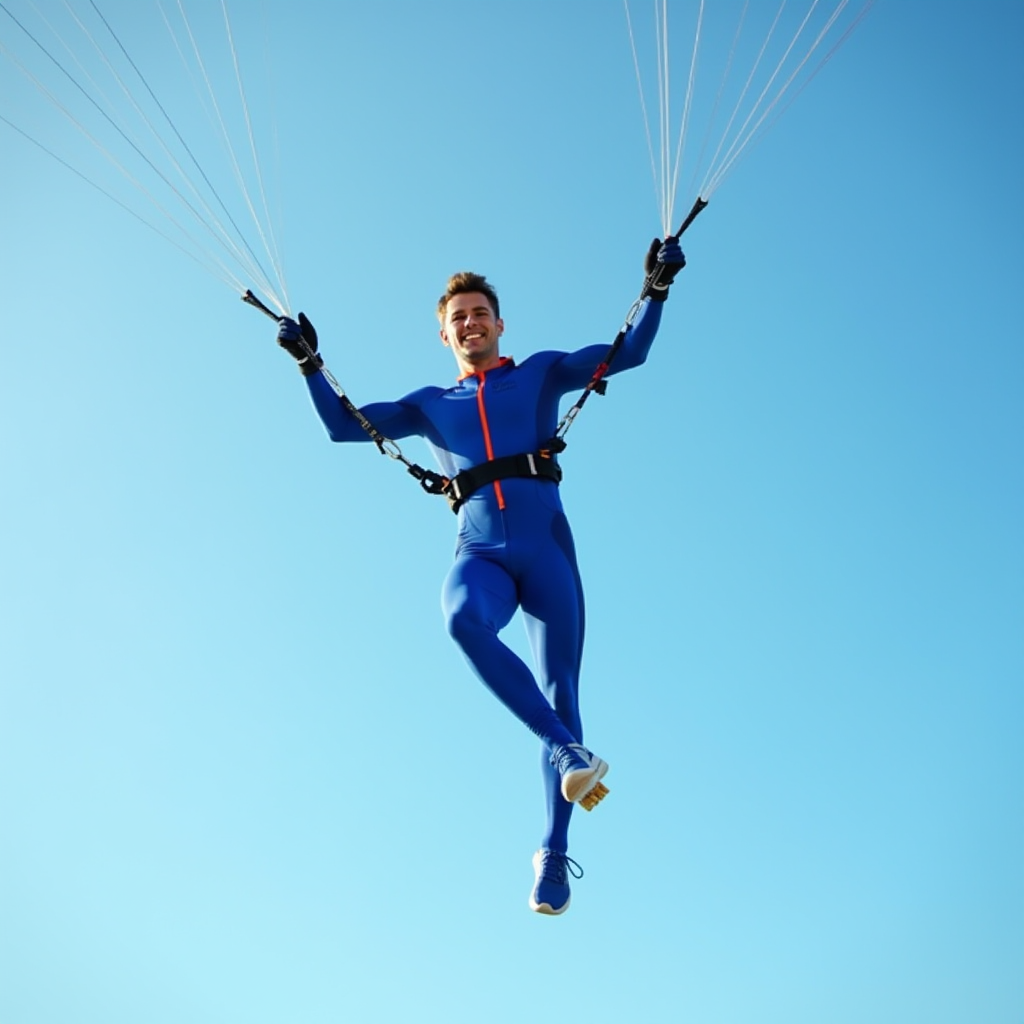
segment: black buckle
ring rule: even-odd
[[[408,466],[408,472],[418,480],[423,490],[428,494],[437,495],[443,494],[450,481],[447,477],[417,465]]]

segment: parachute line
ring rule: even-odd
[[[670,140],[670,105],[673,101],[669,47],[668,0],[656,0],[647,31],[654,47],[653,65],[658,95],[659,152],[655,154],[644,93],[645,63],[641,58],[643,26],[631,15],[629,0],[624,0],[630,46],[641,100],[641,112],[654,174],[656,199],[665,235],[670,234],[675,199],[684,166],[688,164],[691,124],[703,117],[707,126],[687,180],[698,183],[697,200],[706,202],[733,170],[738,160],[767,133],[863,20],[876,0],[866,0],[850,20],[850,0],[815,0],[802,4],[781,0],[773,12],[743,0],[717,86],[705,98],[702,79],[706,48],[713,37],[730,38],[713,19],[728,6],[726,0],[710,5],[701,0],[697,7],[678,137]],[[838,37],[822,58],[818,56],[825,41],[834,39]],[[733,76],[738,66],[750,68],[744,75]],[[759,32],[754,22],[765,25]]]
[[[181,0],[178,5],[231,159],[231,165],[272,273],[268,273],[200,159],[195,147],[187,142],[168,106],[161,99],[129,48],[95,0],[89,0],[89,8],[107,35],[105,44],[67,0],[62,0],[69,33],[80,32],[88,46],[77,53],[51,18],[41,12],[34,0],[28,0],[29,9],[60,46],[56,53],[1,0],[0,9],[42,56],[32,67],[0,40],[0,51],[41,96],[85,137],[174,232],[170,235],[146,216],[145,204],[140,212],[1,113],[2,122],[150,229],[236,292],[245,291],[244,277],[261,289],[283,313],[288,305],[280,252],[272,227],[268,197],[260,164],[256,135],[242,78],[241,63],[225,0],[221,6],[259,196],[258,205],[252,201],[213,88]],[[97,79],[95,69],[110,76],[122,96],[120,112]],[[163,21],[184,65],[189,64],[159,0]],[[201,230],[191,233],[174,211],[179,205]],[[170,205],[157,197],[153,188],[167,192]],[[124,112],[142,129],[141,134],[124,120]],[[92,72],[83,60],[94,53]],[[236,263],[242,276],[228,268]],[[117,63],[131,71],[119,72]]]
[[[181,0],[177,0],[177,7],[194,56],[214,112],[219,133],[230,161],[236,182],[250,215],[258,225],[259,220],[250,197],[245,177],[242,171],[211,80],[199,49],[199,45]],[[261,288],[280,308],[288,308],[277,294],[261,264],[250,248],[246,246],[258,270]],[[233,55],[233,61],[237,60],[229,30],[229,42]],[[246,109],[247,127],[251,129],[251,123]],[[243,237],[241,231],[236,227],[236,231]],[[263,234],[260,229],[261,239]]]
[[[205,270],[213,272],[196,254],[183,246],[179,242],[144,218],[109,191],[105,189],[49,148],[44,145],[2,114],[0,114],[1,121],[47,155],[119,207],[144,226],[155,233]],[[224,282],[235,288],[241,288],[241,284],[234,277],[223,277]]]
[[[150,130],[154,138],[190,192],[205,212],[207,229],[212,228],[219,240],[231,253],[233,257],[264,284],[269,279],[252,251],[216,189],[165,107],[160,101],[150,84],[94,0],[90,0],[91,6],[171,130],[224,214],[248,254],[247,258],[227,231],[209,204],[193,183],[149,117],[135,99],[131,91],[91,35],[83,29],[142,120]]]
[[[221,4],[227,37],[238,87],[255,174],[259,189],[264,216],[270,225],[268,203],[248,103],[243,83],[237,50],[234,41],[226,0],[221,0]],[[264,232],[261,220],[253,206],[248,189],[244,189],[245,199],[254,223],[267,254],[274,267],[277,278],[286,297],[283,274],[272,229]]]
[[[672,212],[675,197],[678,186],[678,178],[683,159],[685,142],[687,135],[695,90],[699,49],[701,43],[705,4],[704,0],[700,0],[698,14],[684,104],[684,109],[671,181],[668,217],[665,229],[666,236],[671,232]]]
[[[694,169],[690,182],[690,190],[698,195],[702,194],[702,190],[697,188],[697,180],[698,168],[705,166],[705,157],[712,135],[713,126],[717,123],[717,116],[725,91],[726,86],[729,81],[739,41],[746,18],[750,0],[744,0],[743,8],[734,34],[723,74],[722,74],[703,138],[700,151],[694,165]]]
[[[728,169],[739,155],[759,128],[768,112],[773,108],[779,97],[783,94],[795,75],[799,72],[807,58],[802,61],[751,129],[747,130],[751,121],[768,95],[804,29],[818,4],[818,0],[813,0],[811,6],[796,32],[759,95],[746,119],[740,129],[732,146],[726,154],[721,169],[716,171],[712,179],[706,186],[707,194],[712,194]],[[819,38],[820,39],[848,1],[840,0],[837,10]]]
[[[743,110],[743,105],[757,74],[758,70],[777,27],[787,1],[783,0],[760,48],[731,114],[727,125],[723,133],[700,190],[701,196],[708,196],[711,178],[715,175],[715,169],[721,166],[720,157],[723,163],[733,148],[727,151],[726,158],[721,158],[721,153],[727,142],[735,122]],[[742,128],[737,133],[737,139],[742,136]]]
[[[631,49],[638,87],[643,121],[651,165],[652,177],[656,195],[659,195],[657,162],[655,157],[653,142],[643,86],[643,82],[630,13],[628,0],[624,0],[624,6]]]
[[[28,79],[85,137],[101,154],[115,166],[120,173],[152,203],[184,235],[194,242],[183,227],[173,216],[131,172],[77,119],[74,115],[4,44],[0,43],[0,49]],[[36,143],[45,152],[51,152],[44,145]],[[30,138],[24,130],[18,129],[19,133]],[[78,175],[88,181],[86,175]],[[12,124],[6,117],[5,123]],[[101,192],[107,193],[100,187]]]

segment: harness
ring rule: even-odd
[[[451,478],[421,466],[409,460],[395,441],[381,434],[349,398],[338,381],[321,361],[321,371],[345,409],[368,435],[382,454],[402,463],[427,494],[445,496],[456,514],[468,498],[479,489],[502,479],[517,477],[549,481],[557,485],[562,481],[563,472],[555,457],[567,448],[565,435],[592,393],[605,394],[607,389],[606,376],[645,300],[660,283],[661,267],[656,267],[647,275],[639,297],[633,304],[621,328],[577,400],[561,419],[552,437],[537,451],[492,459],[463,471]],[[280,318],[248,289],[241,299],[276,321]],[[678,238],[708,203],[699,197],[674,238]],[[316,359],[316,355],[303,338],[300,343],[309,358]]]
[[[441,490],[447,497],[452,510],[457,513],[462,504],[477,490],[496,481],[513,477],[532,478],[551,481],[557,485],[562,481],[562,470],[554,457],[554,450],[549,447],[536,452],[505,456],[488,461],[461,472],[447,482]]]
[[[451,478],[414,463],[406,457],[397,443],[381,433],[355,405],[325,365],[321,365],[321,371],[345,409],[368,435],[382,454],[402,463],[427,494],[445,496],[453,512],[457,512],[473,493],[491,483],[512,477],[533,478],[559,484],[563,476],[562,470],[555,457],[568,447],[564,437],[591,394],[595,392],[604,396],[607,389],[606,376],[649,292],[654,274],[648,276],[640,296],[633,304],[622,327],[577,400],[561,419],[553,436],[537,451],[505,456],[490,460],[463,471]],[[277,321],[279,317],[248,290],[241,298]],[[309,357],[315,359],[316,355],[303,338],[300,343]]]

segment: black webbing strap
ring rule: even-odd
[[[558,484],[562,478],[562,471],[551,451],[542,450],[535,452],[502,457],[480,464],[462,472],[448,482],[443,490],[453,511],[457,512],[463,503],[477,490],[500,479],[515,477],[543,479]]]

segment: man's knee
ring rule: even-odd
[[[495,633],[494,628],[485,618],[479,609],[472,602],[463,602],[455,606],[445,609],[445,621],[448,634],[456,643],[463,647],[485,633]]]
[[[463,606],[453,609],[445,609],[445,616],[446,629],[450,637],[458,643],[468,630],[473,628],[470,622],[470,617]]]

